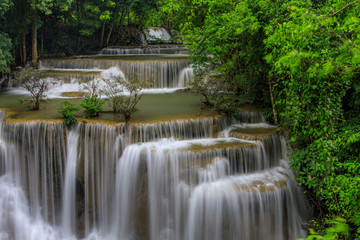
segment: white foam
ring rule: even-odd
[[[245,123],[241,124],[236,124],[232,125],[220,132],[219,133],[218,135],[221,137],[229,137],[230,132],[235,129],[247,129],[254,128],[252,129],[261,128],[266,128],[270,129],[275,128],[274,126],[266,123],[256,123],[252,124],[248,123]]]

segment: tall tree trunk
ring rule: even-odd
[[[103,47],[104,34],[105,30],[105,24],[106,26],[105,22],[103,22],[101,31],[100,42],[99,46],[102,47]]]
[[[21,50],[23,54],[21,55],[23,56],[22,61],[22,63],[25,67],[26,63],[27,56],[26,53],[26,33],[23,33],[22,40],[22,48]]]
[[[272,79],[269,77],[268,81],[270,94],[271,99],[272,107],[274,118],[274,125],[277,126],[278,124],[278,115],[275,103],[275,101],[273,93]]]
[[[122,24],[126,17],[126,10],[123,10],[121,14],[120,20],[118,28],[117,38],[117,42],[121,41],[120,40],[120,34],[121,32]]]
[[[44,51],[44,27],[42,27],[41,38],[41,53],[45,52]]]
[[[139,33],[140,33],[140,30],[142,26],[143,22],[143,17],[141,17],[138,28],[137,29],[136,33],[135,38],[137,38]]]
[[[108,47],[111,36],[113,30],[113,26],[112,26],[108,33],[106,40],[106,47]]]
[[[166,28],[170,34],[171,36],[171,19],[170,12],[168,13],[167,22],[167,27]]]
[[[20,59],[21,65],[23,62],[23,52],[22,47],[22,43],[23,42],[19,43],[19,47]]]
[[[33,9],[32,18],[32,66],[36,68],[37,68],[38,55],[37,46],[37,16],[36,9]]]

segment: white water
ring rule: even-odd
[[[3,146],[0,150],[1,171],[3,175],[0,179],[0,190],[4,193],[0,197],[0,235],[4,239],[124,239],[128,240],[149,239],[153,240],[164,239],[206,239],[215,240],[236,239],[261,240],[266,236],[270,239],[295,239],[305,235],[301,227],[306,209],[288,170],[280,165],[280,161],[270,162],[265,142],[244,140],[229,137],[219,138],[211,138],[213,120],[202,120],[131,126],[109,126],[98,124],[86,124],[83,129],[81,124],[67,133],[65,142],[65,134],[61,132],[62,125],[58,126],[50,123],[16,124],[0,123],[0,137]],[[34,167],[25,165],[27,156],[33,161],[37,155],[39,160]],[[34,142],[36,146],[33,151],[28,148]],[[59,162],[51,166],[49,160]],[[63,181],[63,186],[54,184]],[[32,235],[27,235],[25,231],[31,231]],[[24,182],[32,182],[29,186]],[[246,125],[252,127],[259,125]],[[52,177],[46,175],[52,173]]]
[[[303,202],[296,200],[297,196],[297,191],[293,188],[294,184],[291,179],[291,175],[284,168],[279,167],[261,172],[243,176],[235,176],[208,183],[204,183],[196,187],[190,200],[190,212],[187,223],[188,228],[186,238],[190,240],[205,239],[209,240],[228,239],[274,239],[278,240],[289,239],[296,239],[298,236],[306,234],[295,216],[302,215],[299,211]]]
[[[51,99],[54,98],[73,98],[62,94],[64,93],[73,92],[89,92],[84,87],[84,83],[79,82],[75,78],[69,82],[58,81],[54,82],[53,80],[49,80],[49,89],[46,93],[47,98]],[[112,67],[108,69],[99,71],[101,72],[98,78],[94,78],[93,80],[89,80],[89,84],[96,82],[100,89],[104,89],[106,87],[106,83],[101,80],[103,78],[110,79],[114,79],[114,77],[120,77],[126,79],[124,73],[117,67]],[[180,88],[155,88],[145,89],[140,92],[147,94],[160,94],[173,93],[180,89],[184,89],[179,87]],[[20,95],[26,95],[30,96],[30,93],[24,88],[17,87],[15,88],[10,88],[8,91],[9,94]],[[124,97],[130,94],[125,90],[123,92]],[[106,95],[102,94],[100,98],[106,98]]]
[[[45,59],[41,61],[42,70],[51,70],[52,68],[59,69],[69,69],[68,72],[70,72],[74,69],[89,69],[97,71],[102,70],[106,70],[112,67],[117,67],[125,74],[126,78],[136,76],[141,82],[150,78],[154,80],[153,88],[173,88],[178,86],[179,76],[181,70],[189,66],[190,61],[185,59],[165,60],[160,61],[148,60],[135,61],[120,59],[102,59],[80,58],[78,59]]]
[[[169,54],[176,54],[183,53],[187,50],[185,47],[179,46],[163,46],[159,45],[161,46],[149,46],[145,48],[115,48],[111,47],[102,49],[99,54],[99,56],[113,56],[132,55],[148,55]]]
[[[187,83],[191,82],[193,79],[194,78],[193,69],[192,67],[186,67],[188,68],[184,68],[180,73],[179,78],[178,87],[186,87],[187,85]]]
[[[62,229],[63,237],[67,238],[71,238],[75,231],[76,221],[76,211],[75,207],[76,199],[76,177],[77,163],[79,158],[78,147],[79,135],[79,131],[80,127],[78,126],[68,132],[67,137],[67,153],[65,169],[65,177],[63,198],[62,215]]]

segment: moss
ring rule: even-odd
[[[190,148],[185,149],[182,151],[190,151],[195,153],[199,153],[207,151],[215,150],[219,149],[238,148],[249,148],[256,147],[256,145],[255,144],[240,142],[229,142],[219,141],[219,142],[213,145],[203,146],[205,145],[196,144],[192,144]]]
[[[88,93],[84,92],[64,92],[63,91],[62,96],[68,97],[79,98],[84,97],[88,95]]]
[[[270,136],[277,134],[277,129],[275,128],[240,128],[230,131],[230,136],[238,138],[242,138],[253,139]]]

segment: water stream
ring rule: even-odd
[[[261,113],[254,111],[243,111],[235,119],[219,118],[208,118],[165,121],[156,123],[130,124],[79,123],[69,130],[62,123],[42,121],[16,122],[7,121],[4,112],[0,112],[0,239],[39,240],[45,239],[132,240],[264,240],[294,240],[307,234],[301,225],[308,220],[309,208],[287,165],[285,139],[274,127],[266,123]],[[43,60],[43,67],[97,69],[112,67],[116,65],[126,74],[136,72],[155,74],[156,82],[154,86],[161,88],[183,86],[192,78],[192,70],[189,61],[161,60],[134,61],[81,59]],[[104,50],[103,54],[121,54],[115,51]]]

